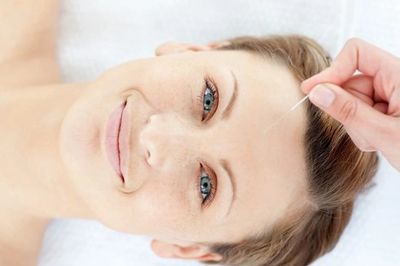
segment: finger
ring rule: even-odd
[[[373,98],[374,96],[373,80],[371,77],[360,74],[362,75],[357,75],[353,76],[348,80],[341,85],[341,87],[358,98],[362,100],[369,105],[372,106],[374,102]]]
[[[370,106],[372,106],[378,110],[384,110],[380,107],[387,107],[387,101],[380,96],[375,90],[374,85],[374,81],[372,77],[361,74],[357,75],[354,75],[341,86],[341,87],[353,95],[362,100]],[[374,105],[379,104],[378,107]],[[381,113],[388,113],[385,111]]]
[[[388,114],[392,115],[393,116],[400,117],[400,83],[399,86],[398,85],[397,89],[394,89],[392,94],[391,95],[389,104],[388,109]]]
[[[321,109],[338,121],[343,124],[345,128],[352,132],[352,139],[358,139],[360,143],[354,142],[361,149],[369,149],[373,147],[379,150],[387,149],[388,141],[392,137],[396,124],[396,120],[394,118],[381,113],[345,90],[333,84],[326,83],[324,84],[320,84],[311,90],[310,94],[310,101],[317,105]]]
[[[372,146],[369,141],[360,136],[359,132],[345,126],[344,127],[347,133],[352,140],[355,145],[362,151],[366,152],[377,151],[377,148]]]
[[[375,46],[360,39],[353,38],[346,42],[346,43],[338,55],[333,61],[330,67],[327,68],[318,74],[302,82],[302,88],[303,92],[307,93],[317,84],[327,82],[340,85],[350,78],[351,78],[355,71],[358,70],[367,75],[374,77],[384,64],[395,61],[395,57],[389,53]]]
[[[377,110],[379,112],[384,114],[388,114],[388,105],[387,103],[383,103],[379,102],[380,103],[375,103],[373,106],[373,108]]]
[[[373,103],[378,102],[387,102],[386,98],[382,97],[381,96],[376,90],[374,87],[374,80],[372,77],[361,74],[353,76],[347,81],[340,86],[357,97],[358,98],[364,100],[364,102],[369,103],[369,105],[373,105]]]

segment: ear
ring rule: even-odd
[[[161,257],[167,258],[171,258],[190,259],[201,261],[207,261],[211,260],[214,261],[218,261],[222,260],[222,256],[216,253],[212,253],[207,250],[207,246],[200,244],[194,244],[186,246],[175,244],[170,243],[159,240],[154,239],[151,243],[151,248],[155,254]]]
[[[231,44],[227,41],[216,41],[218,42],[213,42],[206,45],[202,45],[189,43],[173,42],[167,42],[160,45],[156,48],[155,52],[156,56],[159,56],[169,54],[185,52],[192,51],[203,51],[215,49],[224,46]]]

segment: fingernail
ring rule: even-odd
[[[335,95],[334,92],[325,86],[323,85],[317,85],[310,93],[310,100],[316,104],[321,106],[324,107],[329,107],[334,100],[335,99]]]

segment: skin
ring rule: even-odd
[[[302,90],[310,95],[310,100],[342,124],[359,149],[366,152],[375,151],[380,151],[394,168],[400,171],[400,78],[398,74],[400,70],[400,59],[393,55],[361,39],[355,38],[348,40],[330,67],[318,74],[302,82]],[[323,88],[327,89],[333,96],[329,105],[318,100],[324,99],[320,93]],[[354,75],[357,69],[361,74]]]
[[[212,51],[225,43],[202,45],[179,43],[166,43],[156,49],[156,57],[135,60],[111,68],[91,82],[65,84],[60,81],[54,50],[46,38],[41,40],[53,49],[53,54],[44,49],[43,54],[34,49],[32,53],[8,50],[1,58],[10,58],[10,54],[24,54],[9,60],[2,60],[0,111],[4,116],[0,125],[0,201],[3,218],[0,222],[0,263],[7,265],[35,265],[46,225],[53,218],[77,218],[96,219],[114,230],[153,237],[151,248],[158,256],[202,260],[221,260],[220,256],[209,251],[204,242],[234,242],[268,229],[291,209],[306,203],[304,150],[302,144],[306,121],[304,107],[300,106],[285,119],[270,129],[271,124],[304,96],[296,80],[287,68],[277,63],[243,51]],[[109,162],[104,147],[105,128],[110,115],[127,98],[130,127],[128,173],[123,184]],[[216,81],[219,97],[218,110],[205,122],[201,122],[203,108],[196,100],[202,89],[206,74]],[[202,207],[199,184],[199,161],[206,165],[205,171],[213,170],[217,175],[217,190],[215,198],[209,206]],[[222,158],[229,162],[236,178],[236,199],[229,216],[223,217],[233,196],[231,182],[218,161]],[[232,72],[236,77],[239,88],[236,102],[229,118],[222,121],[221,114],[233,90]],[[24,38],[24,43],[37,41],[38,35]],[[24,66],[10,69],[11,64]],[[33,57],[38,63],[29,65]],[[49,32],[39,31],[46,36]],[[39,65],[43,71],[37,71]],[[53,29],[48,29],[54,36]]]

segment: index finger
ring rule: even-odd
[[[389,53],[363,40],[357,38],[353,38],[348,40],[338,55],[333,61],[330,67],[327,68],[318,74],[302,82],[301,85],[303,92],[307,93],[316,85],[320,83],[333,83],[339,86],[350,78],[351,78],[355,71],[358,70],[366,75],[374,77],[382,67],[386,63],[393,61],[395,57]]]

